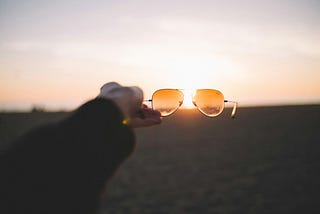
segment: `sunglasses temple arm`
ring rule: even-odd
[[[150,102],[152,105],[152,101],[154,100],[150,99],[146,99],[142,101],[145,102]]]
[[[237,108],[238,104],[236,101],[232,101],[226,100],[223,102],[228,102],[233,103],[233,107],[231,115],[231,118],[235,118]]]
[[[141,109],[137,112],[140,118],[145,119],[145,116],[142,110]],[[143,100],[143,102],[152,102],[152,99],[146,99],[148,100]]]

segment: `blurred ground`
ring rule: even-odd
[[[229,115],[231,110],[227,109],[223,115],[215,118],[207,118],[195,110],[179,110],[173,115],[164,119],[160,126],[137,129],[137,144],[135,153],[126,161],[107,186],[107,192],[101,208],[101,213],[224,213],[228,214],[235,213],[260,213],[320,213],[319,203],[320,175],[320,105],[302,106],[239,108],[237,119],[231,119]],[[0,114],[0,136],[1,148],[5,147],[13,139],[33,127],[49,121],[55,121],[65,117],[68,113],[50,113],[10,114]]]

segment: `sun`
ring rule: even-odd
[[[216,62],[211,59],[204,57],[197,57],[193,56],[193,57],[182,56],[178,58],[174,62],[169,69],[171,71],[171,75],[169,75],[174,83],[175,88],[181,89],[184,94],[184,99],[183,103],[182,108],[189,108],[187,109],[195,108],[192,98],[196,90],[202,88],[211,88],[214,84],[213,78],[214,72],[218,70]]]
[[[226,82],[228,75],[232,74],[236,71],[235,67],[232,62],[226,59],[217,56],[209,55],[182,55],[174,57],[173,59],[163,63],[163,70],[162,77],[165,83],[170,86],[167,88],[174,88],[182,90],[184,94],[184,100],[182,108],[193,108],[195,107],[193,103],[192,98],[196,89],[221,89],[219,88],[222,84],[223,86],[222,82]]]
[[[221,60],[216,57],[200,56],[179,56],[172,62],[167,65],[167,71],[168,75],[165,77],[171,79],[176,85],[183,89],[192,90],[199,88],[208,88],[213,86],[218,81],[222,73],[226,73],[226,65]]]
[[[182,90],[184,95],[184,99],[183,103],[181,107],[183,108],[190,109],[195,108],[194,104],[193,103],[193,98],[192,98],[194,94],[195,90],[196,89],[186,89]]]

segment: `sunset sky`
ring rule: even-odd
[[[145,91],[145,97],[150,98],[154,90],[161,88],[181,88],[185,89],[204,88],[213,88],[222,91],[228,99],[239,101],[240,105],[272,105],[314,103],[320,103],[320,0],[268,0],[263,1],[219,0],[196,0],[192,1],[168,0],[155,1],[145,0],[130,1],[126,0],[76,0],[72,1],[60,0],[0,0],[0,110],[28,110],[34,105],[40,105],[52,110],[74,108],[98,94],[100,86],[105,82],[116,81],[124,85],[138,85]]]

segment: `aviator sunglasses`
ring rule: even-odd
[[[212,89],[197,89],[192,95],[192,101],[195,107],[203,114],[209,117],[213,117],[217,116],[223,112],[225,105],[228,101],[229,103],[233,103],[233,107],[231,117],[234,118],[236,113],[236,109],[238,104],[234,101],[225,100],[223,95],[220,91]],[[168,116],[174,113],[183,103],[184,97],[184,93],[179,89],[159,89],[153,93],[152,98],[153,99],[145,100],[151,102],[152,106],[152,109],[159,111],[161,114],[161,116]]]

